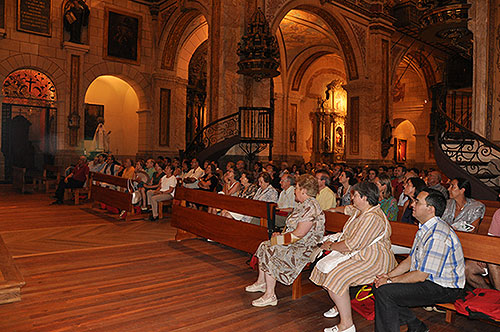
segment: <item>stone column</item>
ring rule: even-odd
[[[211,18],[209,34],[210,41],[209,56],[209,77],[207,102],[208,108],[208,121],[212,121],[224,116],[238,111],[238,107],[243,105],[244,85],[242,76],[237,73],[238,68],[237,63],[239,59],[236,52],[238,43],[243,35],[244,27],[245,8],[239,2],[221,1],[212,1],[211,12]]]
[[[381,123],[380,119],[381,111],[373,106],[373,99],[374,83],[368,80],[361,79],[350,82],[342,87],[347,91],[347,104],[346,135],[346,158],[347,162],[358,162],[361,160],[366,160],[380,158],[380,135]]]
[[[487,123],[491,121],[491,100],[488,102],[489,85],[494,85],[489,74],[490,68],[494,62],[492,53],[495,47],[491,45],[494,38],[494,27],[492,27],[490,13],[490,1],[469,1],[471,7],[469,10],[469,15],[468,28],[472,31],[474,36],[473,49],[473,80],[472,103],[473,107],[472,118],[472,130],[481,135],[491,138],[491,124]],[[488,106],[490,114],[488,122]]]
[[[148,109],[137,110],[138,120],[138,155],[146,155],[151,154],[152,150],[151,139],[151,133],[152,123],[151,119],[152,111]]]
[[[186,102],[187,80],[172,76],[161,74],[153,74],[153,89],[154,93],[153,112],[149,111],[149,114],[142,114],[142,110],[138,112],[139,118],[139,153],[141,154],[146,152],[156,154],[172,156],[178,156],[179,150],[186,148],[185,136],[186,120]],[[168,122],[169,134],[168,145],[160,145],[159,138],[161,105],[160,104],[160,97],[161,89],[166,89],[170,90],[170,109]],[[142,145],[148,145],[144,149],[140,149]],[[143,125],[146,131],[141,134]]]

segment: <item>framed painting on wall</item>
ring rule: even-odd
[[[142,20],[141,16],[131,14],[108,8],[105,8],[105,15],[104,58],[111,60],[135,64],[140,64],[140,56],[141,40],[140,36],[142,27]]]
[[[99,123],[100,118],[104,119],[104,105],[92,104],[85,103],[84,106],[84,137],[85,140],[93,140],[95,132]]]
[[[395,145],[395,151],[396,157],[395,155],[396,162],[405,162],[407,158],[407,140],[404,140],[395,138],[394,147]]]

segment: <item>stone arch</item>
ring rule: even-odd
[[[56,88],[56,91],[59,99],[67,93],[68,84],[67,83],[69,80],[66,72],[54,62],[47,58],[29,54],[21,54],[6,58],[0,61],[0,82],[2,82],[13,72],[19,69],[28,68],[38,70],[48,76],[52,81]]]
[[[134,90],[139,100],[139,109],[144,110],[151,110],[151,102],[145,92],[150,90],[150,81],[144,77],[144,75],[132,66],[126,64],[107,62],[102,62],[84,70],[85,73],[83,77],[83,85],[80,91],[80,100],[84,100],[85,93],[93,81],[98,77],[104,75],[110,75],[118,77],[127,82]]]
[[[436,70],[433,66],[431,62],[429,61],[428,56],[424,55],[422,51],[416,50],[412,50],[406,53],[402,52],[394,63],[393,74],[393,81],[396,76],[396,72],[399,65],[406,58],[410,61],[414,62],[419,68],[423,75],[427,89],[436,84],[437,82],[436,74]]]
[[[188,69],[190,60],[193,55],[200,45],[208,39],[208,23],[206,22],[198,26],[189,34],[180,47],[178,54],[178,59],[176,67],[176,76],[188,80]]]
[[[335,75],[345,79],[345,74],[342,72],[335,69],[330,68],[326,68],[326,69],[319,70],[309,77],[308,84],[303,88],[304,90],[303,91],[304,95],[308,95],[311,89],[312,84],[313,82],[318,76],[327,74],[331,75]]]
[[[289,89],[292,91],[299,91],[305,74],[312,64],[317,60],[326,55],[333,54],[337,54],[334,49],[329,49],[322,47],[314,47],[306,50],[296,58],[298,60],[291,64],[290,69],[290,74]]]
[[[408,119],[400,118],[396,118],[394,121],[394,127],[393,134],[394,138],[399,139],[403,139],[407,141],[407,152],[406,150],[407,158],[407,162],[411,161],[415,161],[419,159],[417,153],[417,137],[416,137],[419,133],[418,129],[413,122]],[[394,146],[394,149],[397,149],[397,146]]]
[[[204,17],[207,23],[206,16],[197,10],[187,10],[186,12],[182,13],[176,11],[171,16],[171,24],[164,26],[162,39],[160,43],[160,48],[162,52],[160,68],[172,71],[174,70],[179,59],[178,51],[181,45],[182,39],[184,36],[185,32],[197,17],[202,16]],[[188,63],[189,59],[187,59]]]
[[[361,56],[357,57],[351,42],[355,37],[347,32],[352,30],[347,28],[347,24],[338,19],[335,15],[314,4],[303,4],[307,1],[303,1],[292,1],[283,5],[280,9],[275,10],[276,15],[269,14],[268,18],[272,18],[271,28],[274,33],[277,30],[281,21],[291,9],[303,10],[314,14],[321,18],[331,29],[339,41],[340,46],[341,46],[347,74],[349,80],[356,80],[360,77],[359,70],[362,66],[358,65],[357,58],[361,58]],[[271,7],[269,11],[272,12],[275,8]]]

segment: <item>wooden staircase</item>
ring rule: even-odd
[[[229,115],[211,122],[200,130],[192,141],[187,145],[186,150],[181,151],[181,158],[188,158],[197,157],[200,161],[209,160],[216,160],[224,155],[229,149],[238,144],[252,144],[263,145],[267,144],[272,145],[273,139],[273,112],[271,108],[259,107],[240,107],[238,112]]]
[[[460,98],[456,98],[457,93],[447,91],[446,87],[441,84],[432,87],[433,101],[431,116],[431,133],[429,137],[433,140],[435,157],[438,166],[449,178],[460,177],[468,179],[471,183],[473,196],[478,199],[496,201],[500,192],[500,147],[471,130],[472,103],[464,99],[463,91]]]
[[[4,304],[9,303],[16,302],[21,300],[21,289],[25,284],[24,279],[20,272],[16,266],[1,236],[0,237],[0,304]]]

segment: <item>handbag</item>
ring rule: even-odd
[[[332,250],[327,256],[321,259],[317,262],[316,267],[319,271],[326,274],[331,271],[341,263],[347,260],[357,254],[359,250],[354,251],[345,254],[338,251]],[[384,232],[371,242],[369,246],[370,246],[381,240],[385,235],[387,231],[387,227],[388,223],[387,219],[385,219],[385,227]],[[356,218],[356,214],[352,219],[348,220],[348,223]],[[340,238],[340,236],[336,236],[337,242]]]
[[[364,285],[357,293],[354,299],[351,300],[351,305],[352,309],[356,311],[366,319],[369,320],[374,320],[375,316],[375,309],[374,305],[375,305],[373,296],[372,287],[371,285]]]
[[[141,195],[139,190],[132,190],[134,189],[134,185],[132,180],[130,178],[127,183],[127,187],[128,191],[132,194],[132,205],[136,205],[140,203],[142,199]]]

